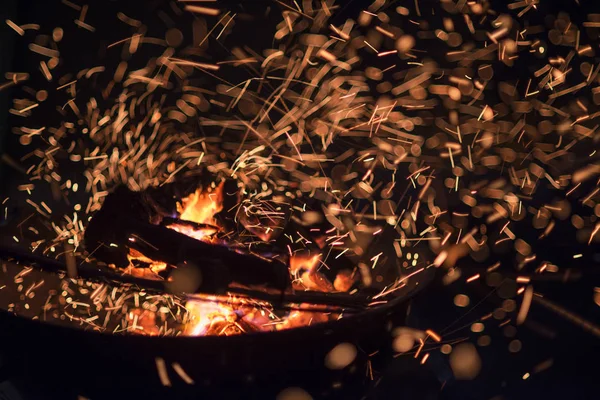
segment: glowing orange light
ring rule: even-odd
[[[194,227],[182,224],[173,224],[166,226],[168,228],[200,241],[207,241],[217,232],[217,228],[213,227],[208,227],[204,228],[196,229]]]
[[[194,336],[199,336],[213,334],[227,334],[227,329],[236,322],[237,316],[232,308],[226,304],[215,302],[190,300],[185,304],[188,311],[190,320],[186,327],[186,334]],[[216,327],[221,328],[215,331]]]
[[[214,192],[208,193],[198,189],[188,196],[182,199],[180,203],[177,204],[177,211],[180,213],[179,218],[182,220],[195,222],[201,224],[217,225],[214,216],[223,209],[223,196],[224,182],[218,186]]]
[[[131,268],[129,272],[135,276],[142,277],[146,277],[146,273],[145,268],[133,268],[133,261],[135,260],[150,264],[148,268],[153,274],[157,274],[167,268],[167,264],[163,262],[153,260],[147,257],[139,251],[130,248],[127,257],[130,263]]]

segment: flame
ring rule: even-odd
[[[342,270],[337,275],[334,282],[334,287],[336,291],[341,292],[346,292],[350,291],[356,280],[356,271]]]
[[[200,336],[214,334],[221,335],[225,335],[238,332],[228,333],[232,326],[235,327],[235,323],[238,318],[233,308],[226,304],[214,301],[190,300],[185,304],[189,317],[189,321],[186,327],[186,334],[193,336]]]
[[[184,329],[185,334],[191,336],[234,335],[252,331],[270,331],[288,329],[326,321],[337,316],[330,313],[314,312],[307,310],[295,310],[284,316],[278,316],[273,313],[271,304],[232,296],[209,296],[195,295],[184,302],[187,313]],[[199,188],[176,204],[180,221],[170,224],[168,228],[198,240],[214,243],[213,237],[220,228],[214,216],[223,209],[223,197],[224,183],[220,183],[212,192],[204,192]],[[311,290],[327,292],[350,288],[353,282],[354,275],[346,273],[336,277],[335,286],[320,270],[322,254],[303,254],[292,254],[289,259],[289,269],[294,278],[294,288],[298,290]],[[151,273],[157,274],[167,268],[167,264],[153,260],[131,248],[128,257],[130,264],[130,273],[148,278]],[[157,334],[152,329],[152,319],[145,315],[132,314],[129,321],[139,330],[146,334]],[[261,237],[264,227],[261,220],[256,219],[255,223],[260,229],[251,231]],[[134,259],[149,264],[149,268],[133,268]]]
[[[206,241],[214,235],[218,230],[218,228],[212,226],[204,228],[197,229],[191,226],[182,224],[173,224],[166,226],[168,228],[200,241]]]
[[[289,268],[291,273],[295,275],[301,270],[306,270],[312,272],[316,270],[319,264],[321,254],[317,254],[313,256],[309,256],[302,254],[295,254],[290,257]]]
[[[147,276],[152,274],[156,275],[160,272],[166,270],[167,264],[163,262],[153,260],[147,257],[143,254],[135,249],[129,248],[129,253],[127,256],[130,264],[129,269],[129,273],[137,277],[152,278],[157,276]],[[136,268],[132,265],[134,260],[142,261],[149,264],[149,268]],[[148,270],[152,273],[148,275]]]
[[[304,326],[308,326],[314,323],[324,322],[340,317],[334,313],[313,312],[308,309],[302,310],[303,306],[299,305],[300,309],[292,311],[287,316],[279,317],[269,310],[273,307],[269,303],[239,298],[232,296],[227,297],[221,296],[201,296],[197,295],[187,301],[185,307],[188,313],[187,322],[185,326],[185,334],[191,336],[208,336],[212,335],[223,336],[235,335],[249,332],[260,332],[284,330]]]
[[[354,271],[343,270],[337,273],[335,280],[333,283],[323,274],[317,270],[321,262],[321,254],[317,254],[313,256],[299,254],[295,254],[290,257],[289,265],[290,273],[294,276],[293,287],[297,290],[311,290],[325,292],[346,292],[350,290],[354,284],[356,276]]]
[[[272,305],[267,302],[234,296],[209,296],[196,294],[188,298],[185,307],[187,311],[187,321],[185,327],[185,334],[192,336],[224,335],[226,336],[252,332],[276,330],[273,321],[274,315],[271,311]]]
[[[227,336],[241,334],[248,332],[260,332],[291,329],[337,318],[335,313],[314,312],[299,305],[301,309],[295,310],[284,316],[278,316],[272,312],[272,305],[266,302],[234,296],[216,296],[194,295],[185,302],[187,315],[184,325],[184,333],[189,336]],[[345,270],[338,273],[334,283],[318,270],[321,264],[321,255],[294,254],[289,258],[289,268],[294,277],[293,285],[296,290],[312,290],[324,292],[345,291],[350,289],[355,280],[354,271]],[[150,279],[152,273],[156,274],[166,268],[167,264],[154,261],[135,249],[131,249],[128,257],[130,262],[137,260],[150,264],[150,268],[136,268],[131,265],[129,269],[133,275]],[[136,334],[157,335],[154,317],[147,314],[133,313],[128,316],[128,321]],[[187,229],[190,235],[202,235],[202,230],[194,231],[193,227],[183,224],[174,224],[168,227],[174,230]],[[207,235],[214,234],[207,228]]]
[[[128,332],[135,334],[155,336],[159,334],[159,329],[156,323],[156,313],[149,310],[139,309],[134,309],[127,313],[126,319],[128,327]]]
[[[196,227],[182,223],[176,223],[168,225],[167,228],[174,230],[197,240],[213,242],[212,237],[219,229],[216,223],[214,216],[223,209],[223,198],[224,182],[221,182],[212,193],[204,192],[199,188],[176,204],[181,221],[188,221],[207,226],[201,227]],[[167,264],[163,262],[153,260],[138,251],[134,249],[129,249],[128,259],[130,263],[127,272],[132,275],[143,278],[156,279],[158,274],[167,269]],[[149,264],[149,268],[136,268],[133,264],[134,259]]]
[[[314,323],[326,322],[333,316],[322,313],[299,310],[295,310],[290,313],[282,322],[283,323],[277,325],[277,330],[284,330],[299,327],[312,325]]]
[[[215,215],[223,209],[223,196],[224,182],[220,183],[214,192],[210,193],[203,192],[200,188],[181,200],[181,203],[177,203],[177,211],[180,213],[179,218],[182,220],[191,221],[200,224],[205,224],[216,225]]]
[[[301,290],[312,290],[324,292],[330,292],[334,291],[334,286],[323,274],[318,271],[321,259],[321,254],[310,256],[294,254],[296,255],[291,256],[289,265],[290,271],[294,277],[293,285],[294,289]]]

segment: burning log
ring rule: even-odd
[[[358,288],[357,270],[340,251],[328,252],[336,264],[331,267],[323,262],[319,248],[292,254],[289,247],[281,237],[267,242],[258,240],[238,249],[234,241],[227,245],[219,235],[228,220],[226,215],[220,215],[221,210],[234,208],[224,206],[224,184],[218,185],[212,194],[193,187],[181,190],[182,184],[172,184],[167,187],[150,189],[139,193],[120,187],[107,197],[103,206],[90,221],[85,234],[85,243],[90,255],[101,261],[123,269],[128,268],[134,276],[145,278],[152,274],[166,276],[172,271],[166,286],[177,292],[217,294],[229,293],[266,301],[281,307],[294,309],[293,304],[305,303],[323,307],[326,313],[334,309],[362,310],[368,307],[377,292],[363,287],[361,293],[347,294],[353,288]],[[308,230],[289,220],[286,227],[280,224],[289,217],[285,211],[275,211],[268,216],[277,220],[280,230],[303,231],[306,237],[310,237]],[[174,288],[170,283],[178,280],[187,282]],[[195,277],[186,276],[185,270]]]
[[[85,234],[86,248],[99,260],[124,268],[129,265],[129,249],[134,249],[149,259],[163,262],[174,267],[182,265],[192,265],[200,271],[202,279],[198,290],[205,293],[224,293],[233,282],[247,286],[259,286],[283,291],[291,285],[287,266],[277,260],[268,260],[234,251],[222,245],[206,243],[174,230],[147,222],[152,219],[147,206],[143,204],[142,196],[124,189],[120,189],[108,196],[101,210],[92,218]]]
[[[207,238],[207,237],[211,237],[219,231],[219,228],[213,225],[197,223],[190,221],[167,217],[162,219],[162,225],[185,235],[193,238],[197,240],[203,240]]]
[[[233,285],[227,289],[228,294],[233,294],[242,299],[256,299],[274,304],[282,310],[308,310],[316,312],[329,312],[342,309],[346,312],[354,312],[363,310],[369,307],[372,297],[360,294],[351,295],[346,293],[328,293],[309,291],[290,293],[269,293],[263,290],[253,290]],[[146,279],[129,275],[118,274],[84,261],[78,265],[79,276],[84,279],[97,282],[105,282],[111,284],[117,283],[127,285],[157,293],[163,293],[166,288],[165,281]],[[6,245],[0,245],[0,255],[3,259],[12,260],[48,272],[63,274],[68,270],[66,264],[60,261],[26,251],[16,246]]]
[[[93,216],[84,236],[88,256],[84,262],[79,263],[80,277],[134,283],[139,287],[179,293],[227,294],[251,302],[259,298],[279,310],[310,310],[327,314],[343,311],[354,312],[368,308],[378,292],[360,284],[356,263],[344,256],[345,250],[330,250],[323,260],[319,242],[293,251],[284,236],[274,237],[269,233],[269,240],[257,240],[266,230],[258,230],[254,237],[244,235],[254,227],[250,219],[242,221],[242,215],[256,217],[257,211],[247,211],[253,207],[269,209],[264,219],[256,223],[267,227],[267,221],[274,221],[277,232],[297,233],[312,238],[314,231],[289,218],[289,211],[283,203],[261,203],[260,207],[246,204],[246,209],[235,214],[245,230],[241,241],[231,236],[234,219],[226,212],[234,209],[227,201],[238,205],[237,187],[233,185],[226,190],[226,182],[204,191],[185,180],[136,193],[121,187],[106,197],[103,207]],[[33,261],[44,270],[65,271],[67,265],[45,257],[38,260],[0,248],[0,252],[15,256],[22,262]],[[252,326],[244,326],[244,318],[241,322],[234,318],[229,322],[235,325],[223,330],[230,333],[253,331]],[[101,266],[102,262],[125,270],[125,274],[118,274]],[[222,296],[227,309],[231,312],[238,309],[229,307],[226,296]],[[214,316],[221,318],[229,314],[222,310]],[[90,259],[101,261],[100,265],[87,264]]]

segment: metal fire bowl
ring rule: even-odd
[[[392,327],[404,325],[411,297],[431,280],[433,273],[430,268],[415,279],[409,279],[394,299],[386,304],[334,321],[277,332],[251,333],[232,336],[182,337],[160,337],[109,334],[62,326],[14,315],[4,310],[0,310],[0,357],[5,376],[26,392],[33,392],[32,398],[75,398],[79,395],[95,400],[106,398],[237,398],[275,398],[285,388],[300,387],[314,398],[360,398],[368,379],[367,367],[368,355],[379,350],[378,358],[390,360],[391,356]],[[332,349],[342,343],[351,343],[358,349],[357,356],[350,365],[340,370],[333,370],[325,367],[325,358]],[[164,359],[171,386],[164,386],[159,378],[156,363],[157,358]],[[173,363],[177,363],[194,382],[186,383],[174,370]]]

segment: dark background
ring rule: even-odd
[[[444,286],[438,280],[416,299],[411,309],[410,322],[416,327],[424,329],[431,328],[454,339],[469,338],[474,344],[479,336],[486,334],[492,338],[490,346],[478,347],[484,368],[474,381],[455,381],[447,357],[434,349],[426,366],[407,369],[407,361],[390,367],[377,389],[366,389],[376,398],[507,399],[596,399],[600,397],[600,348],[598,338],[538,305],[532,305],[527,325],[519,327],[515,337],[508,337],[505,328],[497,326],[503,321],[492,319],[485,322],[486,330],[481,334],[470,333],[470,324],[499,307],[502,300],[483,282],[467,285],[459,284]],[[70,69],[74,71],[106,62],[110,55],[99,55],[98,37],[105,42],[113,42],[129,34],[124,28],[117,29],[115,14],[119,10],[130,16],[144,20],[152,13],[154,1],[91,1],[87,20],[98,29],[95,34],[76,28],[71,21],[77,17],[77,12],[63,5],[57,0],[0,0],[0,83],[6,71],[31,72],[32,78],[26,85],[32,87],[44,87],[44,80],[37,70],[36,56],[27,49],[28,38],[19,38],[3,21],[8,18],[20,24],[37,22],[47,34],[56,26],[63,26],[66,37],[75,35],[77,39],[61,45],[61,55]],[[586,258],[585,265],[576,265],[586,271],[583,278],[570,283],[550,282],[536,283],[536,291],[548,294],[549,298],[592,322],[600,323],[600,308],[593,302],[593,288],[599,286],[597,249],[585,249],[593,255]],[[12,125],[23,122],[7,116],[12,96],[19,94],[19,88],[0,91],[0,152],[17,161],[24,151],[10,131]],[[527,14],[533,21],[542,20],[546,13],[566,10],[574,21],[586,20],[586,14],[599,7],[595,1],[547,1],[540,3],[538,11]],[[25,178],[21,172],[7,164],[5,157],[1,167],[0,197],[16,195],[15,188]],[[550,243],[545,248],[544,258],[562,260],[565,252],[575,253]],[[34,114],[38,124],[52,126],[56,117],[50,106],[46,111]],[[345,2],[344,15],[354,15],[369,3],[357,0]],[[459,293],[469,294],[472,305],[464,310],[453,306],[453,297]],[[503,79],[517,77],[528,70],[508,67],[505,71],[495,71]],[[509,353],[508,343],[518,338],[524,346],[520,352]],[[534,374],[535,366],[552,359],[552,367]],[[499,12],[506,3],[497,1],[496,8]],[[52,104],[54,95],[51,88],[47,103]],[[531,374],[528,380],[521,379],[526,372]]]

